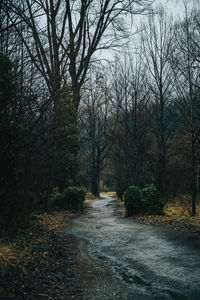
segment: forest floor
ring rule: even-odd
[[[192,233],[190,234],[200,235],[200,206],[199,202],[197,203],[196,208],[196,216],[192,216],[191,211],[191,201],[190,197],[186,195],[183,195],[176,198],[169,200],[165,206],[164,211],[164,215],[162,216],[153,216],[135,217],[133,218],[143,223],[155,225],[168,227],[172,228],[177,231],[182,231],[186,233]],[[122,210],[124,209],[122,205]]]
[[[78,274],[72,270],[77,265],[76,256],[77,253],[72,240],[62,232],[62,229],[70,226],[71,222],[75,215],[67,212],[61,212],[56,214],[36,215],[32,216],[30,227],[24,231],[22,230],[11,236],[5,237],[0,239],[0,299],[81,299],[81,292],[78,288]]]
[[[71,237],[63,232],[63,229],[70,228],[71,222],[77,215],[67,212],[44,214],[46,215],[36,214],[32,216],[30,227],[28,229],[19,231],[14,235],[0,238],[0,299],[82,299],[82,291],[79,285],[79,275],[77,271],[79,267],[78,254],[75,243]],[[191,218],[187,200],[171,202],[165,206],[165,216],[150,216],[133,218],[139,222],[156,225],[170,227],[191,234],[200,235],[200,209],[198,205],[197,216]],[[124,206],[121,204],[119,208],[121,216],[125,215]],[[86,200],[86,205],[95,199],[91,197]]]
[[[54,212],[50,214],[34,214],[31,218],[30,226],[27,228],[6,236],[0,237],[0,299],[73,299],[81,299],[81,290],[79,289],[78,276],[76,269],[78,264],[76,246],[71,237],[63,233],[63,229],[70,227],[73,219],[79,215],[64,211],[66,212]],[[95,200],[95,197],[88,195],[84,205]]]

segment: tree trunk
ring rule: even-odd
[[[92,195],[97,196],[95,197],[100,197],[99,184],[99,175],[96,169],[94,171],[93,169],[92,180]]]
[[[196,214],[196,182],[195,165],[195,148],[194,135],[192,131],[192,215],[195,216]]]

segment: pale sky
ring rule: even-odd
[[[156,0],[155,3],[157,5],[161,4],[161,5],[165,6],[168,12],[172,13],[173,17],[183,17],[184,13],[184,3],[186,3],[189,9],[193,8],[194,7],[200,7],[200,1],[198,0]]]
[[[181,19],[183,18],[185,13],[184,12],[185,8],[184,7],[184,3],[187,3],[187,7],[189,10],[194,7],[199,8],[200,10],[200,0],[155,0],[154,4],[154,8],[160,5],[165,7],[168,14],[172,14],[174,20],[175,19]],[[105,59],[110,60],[108,61],[113,60],[114,56],[116,52],[112,50],[104,50],[97,53],[96,52],[96,57]],[[133,30],[135,30],[138,25],[139,27],[140,22],[144,20],[145,16],[134,16],[134,26]],[[134,44],[137,38],[138,37],[133,37],[133,44]],[[119,49],[119,50],[122,54],[123,56],[123,49]],[[131,47],[131,42],[130,45]]]

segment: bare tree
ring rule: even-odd
[[[92,194],[99,197],[100,193],[99,189],[100,175],[101,171],[104,169],[106,160],[109,154],[113,144],[113,140],[110,133],[113,125],[113,121],[111,118],[111,99],[107,81],[105,75],[98,72],[91,77],[95,77],[95,80],[90,79],[85,86],[84,92],[79,110],[79,120],[81,135],[81,140],[85,147],[81,147],[82,157],[85,156],[85,158],[88,170],[88,174],[91,179]]]
[[[154,134],[156,141],[156,163],[155,167],[156,177],[156,183],[161,194],[165,194],[166,190],[165,182],[167,163],[167,142],[168,138],[166,129],[167,127],[166,108],[169,102],[172,89],[172,72],[170,66],[170,62],[174,49],[173,31],[171,25],[171,21],[167,19],[163,9],[161,7],[157,15],[151,15],[149,18],[148,23],[142,33],[142,43],[144,54],[144,61],[149,73],[149,87],[154,105],[154,109],[152,117],[154,118]]]
[[[150,115],[149,94],[143,83],[146,79],[146,70],[139,54],[134,61],[130,57],[121,61],[118,60],[115,66],[113,73],[112,98],[113,112],[116,117],[116,127],[113,133],[115,142],[112,150],[113,154],[113,160],[115,168],[116,182],[118,196],[122,198],[123,193],[129,185],[135,185],[143,186],[149,179],[148,169],[149,162],[148,157],[148,153],[151,143],[149,134],[151,125]]]
[[[190,34],[190,39],[191,43],[190,44],[190,54],[193,58],[193,67],[199,69],[200,67],[200,21],[199,10],[198,8],[194,8],[190,13],[188,16],[187,6],[185,6],[186,16],[190,24],[190,33],[192,30],[192,34]]]
[[[176,40],[176,52],[174,53],[174,57],[172,61],[172,65],[174,73],[173,79],[175,83],[175,87],[176,95],[175,102],[181,114],[183,122],[184,132],[185,135],[188,135],[188,142],[190,146],[190,154],[189,154],[192,172],[192,189],[192,214],[195,215],[196,213],[196,170],[198,162],[198,158],[197,154],[200,135],[200,120],[199,116],[200,108],[200,102],[199,69],[194,67],[194,56],[198,61],[198,49],[194,43],[194,35],[197,34],[197,28],[194,27],[192,15],[188,14],[187,7],[185,7],[185,20],[176,25],[176,32],[175,36]]]
[[[55,99],[62,86],[68,79],[65,74],[69,71],[74,104],[77,110],[80,100],[80,89],[84,82],[91,59],[95,51],[102,49],[108,49],[109,47],[119,45],[128,35],[128,31],[126,31],[126,17],[130,14],[141,14],[148,10],[152,1],[148,0],[129,0],[121,1],[117,0],[113,1],[109,0],[98,1],[94,0],[73,1],[67,0],[58,0],[34,1],[29,0],[23,1],[17,1],[5,0],[7,11],[11,22],[23,40],[28,52],[36,67],[45,80],[53,99]],[[16,25],[18,22],[22,22],[28,26],[30,34],[30,39],[34,41],[34,47],[28,38],[23,36]]]

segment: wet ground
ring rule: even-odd
[[[200,300],[200,240],[182,233],[178,233],[171,230],[138,223],[131,218],[123,218],[119,213],[119,207],[116,200],[113,196],[106,195],[101,199],[88,204],[85,214],[75,219],[71,228],[65,231],[73,239],[79,250],[79,271],[80,287],[84,293],[83,299],[135,299],[155,299]]]

